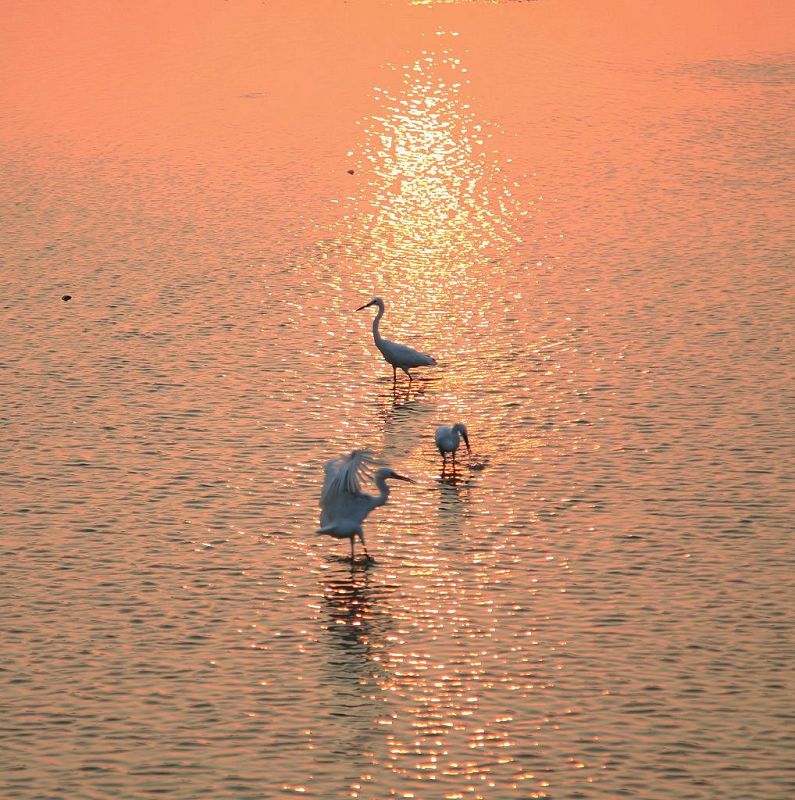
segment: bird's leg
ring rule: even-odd
[[[355,537],[351,536],[350,540],[351,552],[351,560],[353,563],[354,559],[354,543]]]
[[[444,477],[446,470],[447,466],[446,453],[442,453],[443,458],[442,477]]]
[[[396,366],[393,365],[393,383],[395,386],[397,381],[396,370]]]
[[[364,539],[362,534],[360,532],[359,536],[362,546],[364,550],[365,556],[369,561],[371,558],[368,553]]]
[[[456,465],[455,454],[454,450],[451,455],[452,455],[452,469],[453,473],[455,473]]]

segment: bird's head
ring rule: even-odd
[[[384,304],[383,300],[379,297],[375,297],[369,302],[363,305],[356,309],[357,312],[371,306],[376,306],[380,309],[384,309]]]
[[[397,473],[392,469],[388,467],[380,468],[376,473],[376,481],[378,478],[387,479],[395,479],[405,481],[411,483],[415,483],[415,481],[407,477],[401,475]]]
[[[464,441],[468,451],[471,455],[471,449],[468,436],[468,432],[466,426],[462,423],[458,423],[454,426],[454,430],[458,431],[462,437]]]

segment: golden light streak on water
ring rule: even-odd
[[[357,254],[366,263],[377,263],[385,273],[407,270],[404,279],[413,286],[441,288],[474,272],[490,256],[506,254],[519,238],[514,229],[518,206],[502,173],[499,156],[490,145],[493,134],[479,121],[466,98],[466,70],[453,49],[441,48],[425,52],[412,63],[402,67],[402,84],[394,95],[381,89],[382,115],[365,122],[360,156],[353,152],[353,160],[370,178],[359,196],[350,220],[350,229],[368,235]],[[438,302],[444,297],[440,291],[426,299]]]

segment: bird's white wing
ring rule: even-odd
[[[356,450],[347,455],[332,459],[325,464],[325,478],[320,500],[321,514],[321,525],[326,526],[335,520],[340,512],[349,508],[356,498],[363,496],[362,483],[371,480],[373,466],[377,463],[370,450]]]
[[[426,366],[432,366],[436,365],[435,359],[429,355],[418,351],[408,346],[387,340],[382,340],[381,345],[381,349],[389,362],[394,363],[399,366],[411,367]]]
[[[444,425],[438,427],[435,433],[435,443],[440,450],[443,448],[449,451],[449,441],[452,437],[452,427]]]

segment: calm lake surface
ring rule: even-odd
[[[517,800],[521,798],[788,798],[793,796],[793,393],[793,6],[787,2],[368,2],[145,2],[8,3],[0,35],[0,225],[2,660],[0,667],[0,795],[4,798],[366,798]],[[365,525],[372,565],[347,561],[348,544],[315,535],[324,461],[363,445],[417,484],[400,484]],[[382,334],[434,355],[439,364],[397,384],[372,344],[371,311],[352,311],[378,294],[386,302]],[[444,482],[432,438],[436,425],[466,422],[475,454]]]

